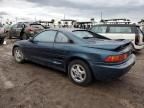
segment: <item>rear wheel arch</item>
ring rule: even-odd
[[[82,61],[87,64],[91,71],[92,73],[92,68],[91,70],[90,64],[87,60],[81,57],[80,57],[75,56],[70,58],[66,61],[65,70],[67,73],[68,71],[68,67],[71,62],[75,60],[79,60]]]
[[[88,62],[88,61],[80,57],[72,57],[72,59],[71,57],[67,63],[66,62],[67,66],[67,70],[68,74],[70,80],[75,83],[82,86],[86,86],[92,82],[93,80],[94,79],[92,70],[89,63]],[[76,65],[81,66],[83,67],[85,71],[85,75],[86,75],[82,82],[77,81],[75,78],[75,77],[72,76],[74,75],[75,76],[73,73],[72,75],[73,71],[72,73],[71,70],[73,67],[74,66]]]

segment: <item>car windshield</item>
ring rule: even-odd
[[[73,31],[73,34],[78,37],[82,39],[88,39],[92,38],[105,39],[109,39],[105,37],[92,32],[88,31],[80,30],[82,31]]]

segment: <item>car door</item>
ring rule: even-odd
[[[58,32],[55,40],[53,51],[54,52],[53,57],[53,64],[58,68],[62,70],[66,67],[64,67],[65,65],[65,61],[67,57],[68,57],[70,52],[69,53],[69,49],[71,49],[71,46],[72,44],[70,40],[66,35],[61,32]]]
[[[46,31],[42,32],[32,39],[27,46],[28,47],[25,47],[26,56],[27,54],[29,58],[30,59],[35,62],[46,65],[52,65],[53,49],[54,41],[57,31],[51,30]]]
[[[21,31],[23,30],[24,26],[24,24],[23,23],[19,23],[17,26],[16,31],[16,36],[19,37],[20,37]]]
[[[10,36],[13,37],[17,37],[16,33],[17,25],[18,24],[14,24],[11,28],[10,32]]]

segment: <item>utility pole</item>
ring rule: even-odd
[[[36,15],[35,18],[35,23],[37,19],[36,20]]]
[[[64,21],[65,19],[65,13],[64,15]]]
[[[16,18],[16,24],[18,22],[18,18],[16,16],[15,20]]]
[[[101,10],[101,20],[103,20],[103,14]]]

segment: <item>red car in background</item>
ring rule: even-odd
[[[42,25],[37,23],[24,22],[20,22],[16,24],[15,24],[10,28],[9,32],[9,36],[8,36],[10,39],[14,37],[22,40],[26,40],[33,36],[35,34],[45,29]]]

